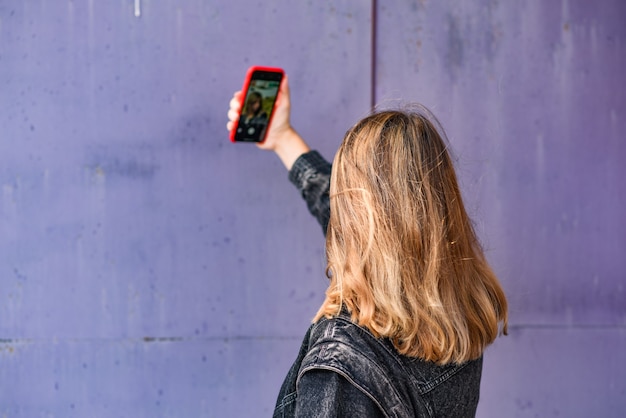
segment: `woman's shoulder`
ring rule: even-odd
[[[350,319],[349,314],[343,312],[339,315],[329,318],[323,318],[313,325],[310,332],[308,344],[309,350],[303,363],[311,367],[336,367],[346,373],[360,373],[365,370],[369,375],[373,374],[381,378],[386,375],[388,377],[400,371],[402,362],[399,355],[389,340],[377,338],[367,329],[355,323]]]
[[[396,367],[389,367],[389,355],[376,339],[370,332],[342,316],[328,318],[322,318],[311,328],[308,351],[302,362],[299,370],[298,381],[305,375],[319,371],[334,372],[377,403],[382,411],[402,411],[399,416],[409,416],[411,401],[411,396],[406,386],[400,384],[400,376]]]
[[[458,374],[480,376],[482,368],[482,358],[460,364],[453,363],[442,365],[414,357],[410,357],[399,353],[389,339],[376,337],[368,329],[353,322],[345,311],[333,318],[323,318],[312,326],[309,338],[309,345],[310,361],[321,362],[329,361],[336,363],[344,362],[348,365],[364,366],[365,370],[378,376],[383,379],[396,379],[400,376],[408,384],[412,385],[420,392],[426,392],[451,379]]]
[[[321,319],[311,327],[308,342],[308,349],[299,369],[298,380],[308,372],[318,370],[332,371],[342,376],[381,405],[384,411],[404,411],[398,416],[421,416],[429,409],[445,409],[446,399],[454,399],[467,404],[467,411],[475,411],[479,390],[482,362],[482,358],[465,363],[441,365],[399,354],[389,339],[375,337],[369,330],[351,321],[350,316],[344,312],[338,316]],[[452,413],[444,416],[458,416]]]

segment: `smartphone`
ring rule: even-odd
[[[284,75],[284,71],[279,68],[253,66],[247,72],[242,91],[245,94],[239,119],[231,132],[230,138],[232,142],[263,142],[269,126],[274,109],[279,90],[280,84]]]

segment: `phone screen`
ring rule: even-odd
[[[263,142],[266,132],[273,110],[278,93],[282,77],[282,73],[269,71],[254,71],[251,77],[246,94],[234,138],[235,141],[253,142]]]

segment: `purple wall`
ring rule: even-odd
[[[294,125],[330,159],[346,129],[368,111],[371,102],[421,101],[435,111],[448,131],[468,205],[490,258],[510,297],[512,332],[487,351],[479,417],[589,416],[618,417],[626,410],[626,306],[624,287],[626,266],[626,155],[625,130],[626,6],[621,0],[542,2],[433,2],[381,1],[316,2],[171,2],[145,0],[0,2],[0,415],[10,417],[69,416],[269,416],[281,382],[325,288],[323,238],[276,157],[247,144],[229,144],[225,130],[227,102],[250,64],[283,66],[291,78]]]

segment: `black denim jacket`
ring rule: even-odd
[[[294,163],[289,173],[289,180],[297,187],[306,203],[311,214],[317,219],[321,226],[325,236],[330,216],[330,207],[329,196],[331,169],[331,164],[327,161],[316,151],[311,151],[300,156]]]
[[[321,320],[311,326],[305,336],[296,359],[282,385],[273,417],[350,417],[368,418],[379,417],[474,417],[478,403],[482,363],[482,358],[459,365],[453,364],[443,366],[399,354],[389,340],[374,337],[368,330],[352,322],[348,313],[344,311],[338,317]],[[329,214],[329,204],[328,191],[331,165],[316,152],[312,151],[300,157],[290,171],[290,179],[301,191],[312,214],[317,218],[325,232],[328,224]]]

